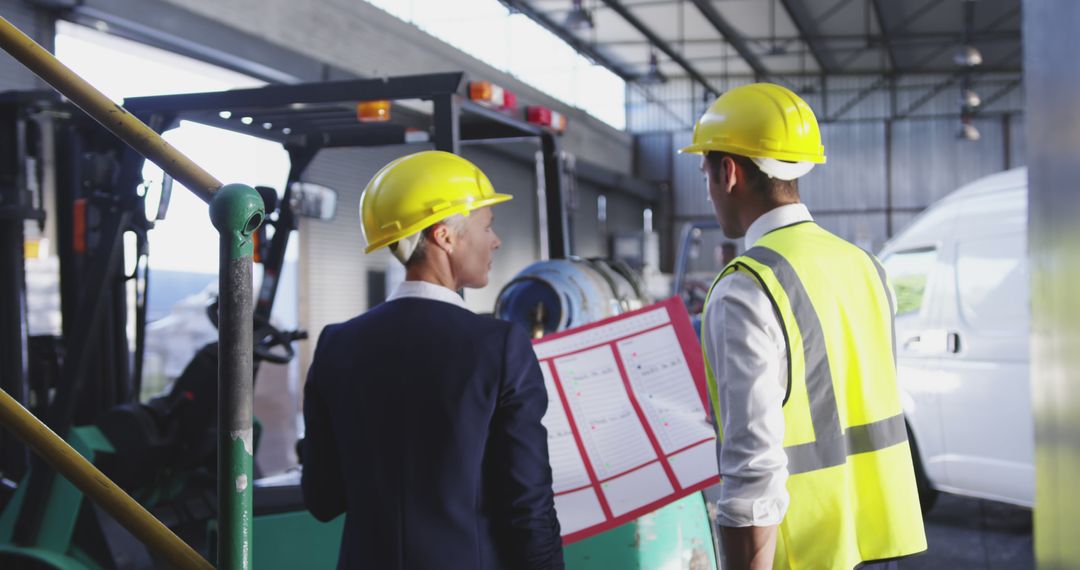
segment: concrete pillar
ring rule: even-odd
[[[1036,562],[1040,568],[1074,568],[1080,566],[1080,493],[1076,493],[1076,481],[1080,471],[1080,297],[1077,293],[1080,271],[1080,161],[1075,160],[1080,146],[1080,60],[1075,57],[1075,32],[1080,26],[1080,4],[1074,0],[1024,0],[1023,7],[1024,70],[1029,178],[1029,229],[1032,321],[1031,332],[1031,379],[1036,428],[1036,504],[1034,516]]]

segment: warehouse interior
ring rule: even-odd
[[[924,455],[917,470],[938,504],[923,508],[930,548],[925,555],[899,561],[900,568],[1068,568],[1080,565],[1072,474],[1080,464],[1079,392],[1075,385],[1076,324],[1071,278],[1080,268],[1074,244],[1080,125],[1080,64],[1074,56],[1080,7],[1069,0],[395,0],[292,2],[286,0],[0,0],[0,15],[221,180],[257,187],[266,202],[279,202],[254,268],[256,359],[254,412],[257,437],[255,477],[298,479],[304,386],[320,331],[381,305],[407,277],[388,249],[365,254],[360,219],[361,193],[383,165],[420,150],[447,150],[472,161],[510,201],[497,209],[493,227],[501,240],[487,286],[462,293],[469,311],[498,316],[514,308],[505,299],[539,262],[578,257],[603,276],[617,299],[607,317],[677,295],[692,316],[702,313],[712,279],[748,245],[719,231],[698,155],[678,153],[694,139],[695,124],[720,95],[741,86],[767,81],[790,89],[814,109],[827,161],[799,180],[799,195],[820,227],[881,258],[888,272],[922,279],[914,312],[926,320],[906,362],[903,286],[897,283],[900,383],[911,436]],[[0,190],[3,279],[0,386],[62,436],[73,426],[100,425],[105,436],[139,428],[116,409],[148,403],[175,388],[216,340],[218,281],[218,236],[203,202],[156,166],[113,139],[14,57],[0,58],[4,185]],[[57,505],[32,516],[11,507],[0,514],[0,562],[40,550],[35,568],[163,567],[160,560],[101,509],[76,503],[66,516]],[[1017,189],[1021,204],[1003,214],[993,205],[955,208],[986,249],[966,265],[952,233],[923,243],[911,237],[963,191]],[[32,482],[28,472],[47,469],[14,434],[0,434],[0,506],[62,501],[54,481]],[[334,567],[340,533],[326,537],[312,522],[255,536],[255,561],[287,556],[262,545],[310,543],[333,550],[305,567]],[[205,498],[149,511],[205,555],[224,534],[190,529],[213,501]],[[607,568],[719,568],[725,555],[711,523],[709,562],[673,547],[678,559]],[[929,272],[932,285],[972,295],[940,310],[923,298]],[[158,474],[100,464],[140,484],[181,468],[160,457]],[[114,222],[121,228],[105,275],[95,271]],[[121,444],[81,441],[75,447],[84,457]],[[139,502],[166,504],[161,494],[133,494]],[[924,348],[932,332],[944,338],[941,351]],[[98,303],[108,315],[76,323]],[[602,568],[569,556],[566,567]],[[920,370],[906,395],[905,370]]]

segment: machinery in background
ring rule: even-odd
[[[639,275],[622,262],[597,258],[572,258],[536,262],[518,273],[499,293],[494,311],[496,318],[521,324],[536,339],[546,334],[564,330],[640,308],[652,302]]]
[[[216,419],[217,346],[211,343],[197,352],[167,394],[144,404],[139,402],[146,323],[148,230],[168,209],[168,185],[155,208],[142,186],[142,157],[52,93],[6,94],[0,101],[0,219],[0,297],[5,317],[0,335],[0,386],[31,410],[203,555],[216,551]],[[545,250],[555,259],[567,255],[569,240],[561,186],[564,176],[556,135],[566,124],[516,118],[513,109],[460,95],[467,84],[461,72],[391,78],[294,85],[144,98],[124,102],[127,109],[160,133],[186,119],[279,142],[289,152],[291,167],[282,200],[270,188],[261,191],[270,225],[257,231],[256,257],[264,269],[254,316],[254,360],[288,361],[300,332],[278,330],[269,323],[289,236],[297,226],[297,211],[321,217],[333,209],[333,195],[302,180],[305,170],[323,149],[430,142],[437,149],[457,152],[462,141],[536,140],[546,226]],[[87,568],[150,568],[160,566],[140,543],[46,464],[33,460],[17,439],[0,440],[0,567]],[[259,568],[333,568],[344,519],[322,525],[304,509],[297,471],[253,482],[253,564]],[[62,336],[32,340],[25,333],[24,230],[27,220],[45,220],[45,207],[53,197],[60,255]],[[394,105],[394,100],[430,100],[428,112]],[[134,331],[134,348],[128,343],[128,324]]]
[[[142,180],[143,158],[53,93],[13,93],[0,98],[0,132],[9,137],[0,155],[14,159],[3,165],[0,204],[19,198],[26,207],[0,240],[14,268],[0,289],[5,302],[18,302],[25,297],[22,225],[26,219],[53,220],[59,260],[59,299],[62,329],[47,335],[27,336],[27,329],[0,338],[4,351],[30,346],[20,371],[2,376],[3,386],[119,485],[196,548],[207,551],[207,527],[215,510],[218,356],[216,341],[199,350],[167,394],[140,403],[146,333],[149,274],[147,233],[167,212],[172,185],[166,182],[156,196]],[[67,568],[139,568],[156,566],[148,551],[97,506],[84,501],[81,493],[35,456],[32,460],[18,440],[4,439],[0,470],[5,482],[0,528],[0,566]],[[281,203],[274,188],[259,187],[268,218],[256,234],[265,276],[279,275],[289,237],[296,224],[290,192]],[[262,361],[285,363],[293,357],[292,342],[306,337],[304,331],[282,331],[268,323],[276,291],[265,279],[254,321],[254,365]],[[41,222],[31,243],[45,242],[49,233]],[[4,325],[25,325],[26,319],[14,312]],[[210,320],[216,322],[216,304],[208,309]],[[156,128],[170,126],[158,120]]]
[[[701,315],[709,288],[720,271],[742,251],[742,240],[732,240],[725,237],[718,222],[714,219],[702,219],[687,223],[682,232],[673,279],[672,292],[682,299],[700,336]]]

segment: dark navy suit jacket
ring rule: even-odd
[[[519,570],[563,568],[560,532],[553,504],[552,480],[545,428],[540,424],[548,403],[545,387],[531,344],[522,330],[505,322],[475,314],[446,302],[421,298],[401,298],[383,304],[348,322],[327,326],[321,334],[305,388],[302,487],[307,508],[322,522],[346,514],[338,568],[385,570],[457,569],[466,570]]]

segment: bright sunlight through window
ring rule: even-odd
[[[249,77],[162,50],[105,34],[92,29],[60,21],[57,26],[56,54],[59,59],[116,102],[132,97],[253,87],[265,84]],[[181,126],[165,133],[164,138],[221,181],[281,188],[287,177],[289,161],[285,150],[277,143],[189,122],[182,122]],[[152,253],[150,258],[151,268],[204,273],[217,273],[217,234],[209,222],[206,204],[177,183],[173,189],[167,217],[150,232]],[[162,170],[147,160],[143,173],[146,183],[161,185]]]
[[[556,36],[523,14],[511,13],[497,0],[367,0],[372,4],[495,67],[512,74],[527,83],[567,103],[578,107],[614,127],[625,129],[625,82],[606,68],[592,63]]]

